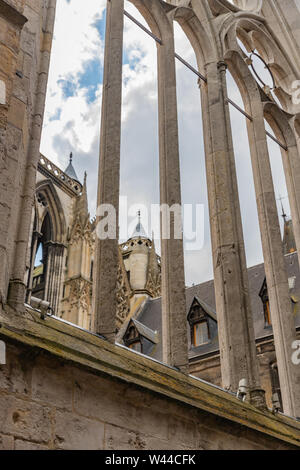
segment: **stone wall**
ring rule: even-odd
[[[36,348],[26,347],[16,344],[7,344],[7,365],[0,365],[0,449],[6,450],[79,449],[120,449],[137,450],[178,449],[182,450],[209,449],[281,449],[293,447],[248,428],[148,391],[140,387],[120,381],[106,375],[93,373],[87,369],[57,358]]]

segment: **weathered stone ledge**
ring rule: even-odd
[[[22,28],[27,21],[28,21],[27,18],[9,3],[4,0],[0,0],[0,16],[4,17],[6,19],[11,23]]]
[[[151,391],[168,397],[196,408],[213,414],[251,429],[258,431],[287,443],[300,447],[300,423],[288,417],[279,415],[275,416],[270,412],[263,412],[248,404],[238,400],[232,395],[211,385],[186,375],[164,365],[103,340],[95,335],[50,317],[45,320],[41,320],[38,312],[27,310],[26,315],[22,316],[9,309],[0,313],[0,339],[16,341],[32,347],[46,351],[58,357],[93,370],[139,386]]]

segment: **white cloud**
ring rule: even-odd
[[[56,19],[46,105],[46,110],[41,150],[47,156],[57,164],[63,165],[67,164],[67,155],[61,155],[59,149],[54,146],[55,136],[60,135],[70,142],[70,146],[81,152],[88,152],[92,147],[99,125],[99,107],[101,91],[101,87],[98,88],[97,99],[92,105],[88,104],[87,97],[88,89],[80,87],[79,82],[80,75],[84,73],[86,65],[97,58],[103,61],[103,44],[94,23],[101,18],[106,4],[105,0],[86,0],[83,7],[83,0],[60,0],[57,5]],[[70,82],[74,88],[74,96],[64,97],[62,82]],[[59,119],[52,120],[56,113],[61,113]]]

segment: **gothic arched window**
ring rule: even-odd
[[[32,290],[32,294],[36,297],[44,299],[45,293],[46,280],[48,260],[49,243],[51,239],[52,228],[50,216],[48,212],[44,219],[41,230],[41,235],[37,247],[34,265],[33,277]]]

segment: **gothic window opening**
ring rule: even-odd
[[[152,201],[159,200],[159,156],[158,133],[158,84],[157,67],[152,67],[157,59],[157,49],[154,40],[125,14],[124,21],[123,63],[122,104],[122,114],[128,118],[123,120],[121,128],[121,157],[120,180],[120,193],[127,193],[129,180],[135,194],[140,194],[149,209]],[[125,1],[125,9],[128,14],[149,30],[150,26],[138,8],[130,1]],[[133,107],[131,98],[135,92],[139,97],[139,107]],[[129,246],[133,247],[137,245],[142,246],[144,242],[140,240],[135,243],[132,241]],[[140,83],[147,89],[147,93],[140,93]],[[147,174],[147,182],[140,178],[140,173]],[[132,142],[135,142],[135,150],[132,154]],[[137,42],[140,47],[137,49]],[[139,139],[135,138],[138,134]],[[136,202],[133,198],[132,202]]]
[[[176,88],[177,94],[178,128],[180,147],[180,160],[182,204],[191,203],[196,206],[198,200],[201,200],[204,206],[205,228],[205,245],[202,250],[195,251],[192,245],[197,243],[195,238],[187,238],[187,234],[190,229],[185,225],[184,232],[186,238],[184,259],[186,271],[186,280],[189,285],[196,284],[213,276],[213,265],[210,239],[210,229],[208,207],[207,177],[206,170],[203,133],[203,110],[199,90],[204,83],[193,71],[203,72],[202,66],[198,63],[194,47],[192,45],[190,36],[186,34],[180,23],[174,21],[174,32],[176,59],[183,58],[176,61]],[[193,250],[193,259],[200,265],[206,264],[205,278],[201,278],[200,272],[196,274],[192,268],[189,253],[190,246]],[[204,182],[199,187],[199,181]],[[200,157],[195,159],[195,154]]]
[[[244,237],[247,266],[253,266],[263,261],[263,256],[260,229],[259,223],[252,163],[247,126],[247,122],[236,108],[230,107],[230,116],[236,172],[238,187],[238,192]],[[234,75],[228,70],[226,76],[228,97],[233,101],[246,113],[246,110],[243,98]],[[246,186],[248,191],[243,191]]]
[[[41,232],[37,247],[34,265],[33,277],[32,286],[32,296],[44,299],[46,292],[45,293],[47,270],[49,250],[49,243],[51,239],[52,228],[50,216],[48,212],[45,217],[42,225]]]

